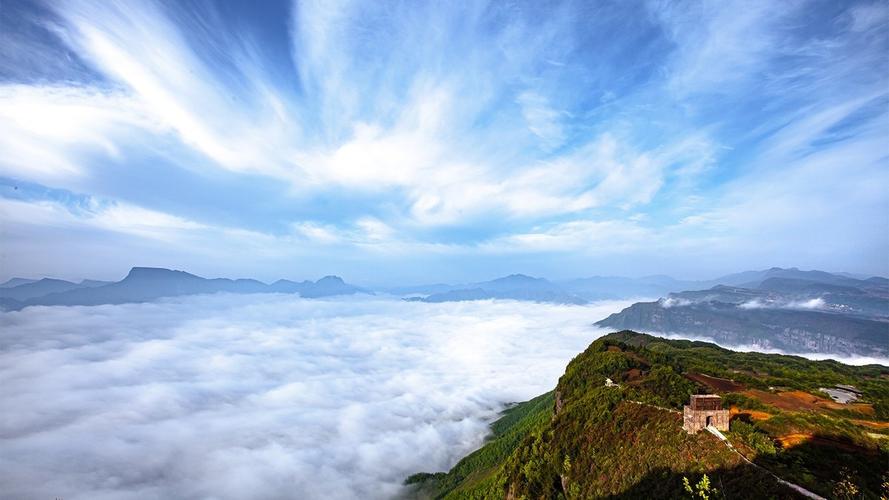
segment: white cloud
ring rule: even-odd
[[[0,199],[0,209],[9,224],[63,228],[67,227],[74,228],[81,227],[128,234],[159,240],[170,241],[196,230],[205,230],[210,228],[192,221],[164,213],[122,203],[103,203],[91,198],[82,206],[66,207],[59,203],[48,201],[29,202],[6,199]]]
[[[676,45],[668,69],[670,90],[681,96],[702,92],[731,93],[735,84],[753,81],[759,72],[763,70],[771,57],[780,53],[782,40],[776,28],[796,11],[804,2],[785,3],[779,8],[767,1],[730,1],[717,4],[702,4],[663,2],[649,2],[649,6],[655,18],[660,21]]]
[[[763,301],[755,299],[739,304],[738,307],[742,309],[763,309],[767,308],[780,309],[797,309],[818,310],[827,308],[827,302],[822,298],[819,297],[805,300],[785,302],[787,301]]]
[[[118,155],[156,140],[159,133],[176,135],[182,148],[197,151],[210,161],[185,160],[184,168],[219,168],[283,179],[299,194],[332,187],[401,197],[399,217],[414,225],[458,224],[489,213],[527,219],[577,212],[613,203],[626,207],[650,202],[662,185],[665,163],[606,133],[554,157],[528,146],[529,134],[545,144],[544,151],[563,144],[568,133],[561,119],[568,115],[551,104],[559,93],[554,88],[513,89],[509,78],[523,79],[535,67],[537,59],[569,42],[558,42],[566,18],[557,15],[532,27],[514,22],[491,34],[484,7],[466,10],[395,9],[389,22],[370,17],[366,7],[350,2],[303,2],[295,6],[292,38],[295,68],[309,96],[295,96],[264,71],[267,62],[248,31],[216,32],[209,14],[207,25],[155,3],[132,5],[67,1],[56,6],[61,24],[53,30],[74,51],[121,89],[118,97],[127,102],[124,111],[140,118],[126,134],[114,134],[120,117],[94,112],[87,128],[104,155]],[[47,138],[59,164],[52,168],[82,173],[102,157],[69,156],[71,144],[42,134],[21,143],[21,158],[36,160]],[[417,58],[419,66],[387,71],[365,59],[382,57],[381,53],[368,53],[364,40],[355,38],[365,23],[396,23],[396,28],[373,25],[374,42],[393,51],[385,57]],[[476,37],[494,37],[480,49],[469,39],[462,48],[446,33],[468,29]],[[431,16],[442,29],[438,39],[410,20],[412,16]],[[429,60],[446,55],[466,67],[461,72],[444,72]],[[40,115],[39,129],[65,120],[64,109],[54,108]],[[72,104],[97,107],[96,90],[82,90]],[[504,109],[498,102],[502,95],[515,95],[515,109]],[[16,177],[42,180],[19,165]],[[213,59],[218,51],[226,51],[225,62]],[[10,138],[21,132],[18,125],[7,131]],[[476,124],[482,119],[495,122],[481,129]],[[21,96],[12,96],[8,104],[17,105]],[[515,122],[522,115],[527,126]]]
[[[691,305],[693,302],[687,299],[669,297],[667,298],[663,298],[658,301],[661,306],[665,308],[678,307]]]
[[[787,307],[791,308],[806,309],[825,309],[827,304],[824,299],[819,297],[803,301],[795,302],[790,303]]]
[[[744,309],[760,309],[769,307],[773,307],[777,308],[777,305],[773,304],[768,304],[756,299],[744,302],[738,305],[739,308]]]
[[[85,175],[84,168],[79,159],[92,150],[110,157],[119,157],[121,153],[118,142],[134,131],[163,134],[163,126],[151,120],[141,103],[124,93],[84,87],[58,86],[34,86],[10,84],[0,86],[0,147],[5,151],[0,161],[0,170],[3,174],[61,185],[66,178]]]
[[[557,147],[565,140],[565,133],[561,121],[563,114],[551,106],[545,96],[527,90],[518,96],[517,101],[521,106],[523,115],[530,130],[542,140],[547,147]]]
[[[480,246],[484,249],[494,252],[578,252],[585,254],[609,254],[623,251],[629,248],[639,248],[649,242],[655,236],[652,231],[631,220],[606,220],[602,221],[576,220],[538,228],[530,232],[511,235],[492,240]]]
[[[0,176],[119,200],[121,206],[146,203],[181,220],[213,214],[191,223],[209,227],[211,216],[242,227],[193,229],[194,253],[270,254],[302,257],[316,250],[315,263],[336,247],[353,246],[352,259],[361,260],[367,254],[492,252],[576,252],[579,256],[634,253],[636,267],[655,272],[676,263],[675,273],[702,273],[701,256],[719,273],[732,266],[771,266],[779,258],[792,265],[835,267],[836,258],[861,271],[884,274],[886,238],[885,200],[886,74],[866,69],[885,65],[879,29],[888,9],[878,3],[854,6],[832,23],[795,30],[805,3],[734,2],[707,5],[650,2],[653,19],[627,15],[626,8],[596,7],[598,16],[578,16],[574,4],[543,12],[528,5],[378,3],[300,1],[277,23],[232,22],[211,4],[93,2],[84,0],[49,3],[55,14],[34,21],[50,31],[30,49],[18,33],[8,48],[21,53],[1,65],[37,57],[39,80],[0,85]],[[158,162],[158,171],[207,190],[193,200],[186,188],[133,194]],[[62,64],[60,55],[77,56],[69,74],[82,78],[76,83],[42,75]],[[654,36],[636,37],[621,28],[631,17]],[[33,253],[37,243],[15,243],[19,255]],[[135,250],[139,261],[155,258],[150,252]],[[267,34],[282,46],[259,43]],[[631,212],[645,212],[647,220],[633,219]],[[106,226],[126,228],[119,218]],[[272,198],[252,205],[255,196]]]
[[[860,32],[864,32],[876,27],[883,26],[889,21],[889,6],[882,2],[874,1],[874,2],[857,5],[850,10],[851,29]]]
[[[406,475],[416,471],[444,470],[483,441],[488,423],[507,402],[527,399],[552,388],[569,360],[602,333],[589,323],[628,304],[614,302],[585,307],[485,301],[468,303],[424,304],[377,298],[308,301],[290,296],[235,296],[215,295],[156,303],[90,307],[28,308],[20,312],[0,314],[0,380],[5,418],[0,419],[0,488],[10,496],[77,499],[130,498],[390,498]]]

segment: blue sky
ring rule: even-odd
[[[550,277],[665,274],[692,278],[776,265],[888,275],[889,268],[889,6],[886,2],[350,2],[4,2],[0,11],[0,275],[118,278],[132,265],[161,265],[207,275],[308,278],[330,273],[370,284],[483,279],[515,271]]]

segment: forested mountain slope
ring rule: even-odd
[[[687,495],[684,479],[694,490],[706,474],[712,498],[799,498],[800,494],[777,481],[772,473],[825,497],[836,497],[855,490],[854,498],[879,498],[887,493],[889,449],[889,368],[881,366],[854,367],[830,361],[809,361],[799,357],[733,352],[708,343],[668,340],[627,331],[604,336],[571,361],[554,391],[508,410],[493,426],[492,440],[445,473],[413,475],[408,480],[410,495],[416,498],[478,499],[487,498],[680,498]],[[680,409],[693,393],[719,393],[732,414],[731,431],[726,434],[736,451],[705,431],[691,436],[683,431]],[[830,401],[818,388],[853,384],[862,394],[857,402],[844,405]],[[619,386],[606,387],[608,377]],[[741,453],[756,465],[747,463]]]

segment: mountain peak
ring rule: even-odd
[[[183,271],[152,267],[133,267],[125,278],[124,280],[145,279],[149,279],[153,280],[160,279],[183,278],[197,278],[199,277]]]
[[[344,280],[340,277],[335,275],[327,275],[318,280],[317,280],[316,284],[345,284]]]
[[[516,273],[493,280],[494,281],[498,281],[529,282],[536,282],[545,281],[545,278],[536,278],[524,274]]]

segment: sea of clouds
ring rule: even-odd
[[[444,471],[483,442],[491,422],[509,402],[526,400],[553,388],[569,360],[604,332],[591,323],[625,307],[630,302],[605,302],[584,306],[487,301],[431,304],[368,296],[309,301],[288,295],[221,295],[185,297],[156,303],[77,307],[36,307],[0,314],[0,488],[5,498],[127,499],[213,498],[375,499],[396,497],[406,476],[417,471]],[[845,362],[862,363],[887,360],[845,358]]]
[[[244,498],[389,498],[399,493],[404,477],[414,472],[445,470],[484,441],[489,422],[510,402],[526,400],[553,388],[568,361],[604,332],[590,324],[630,304],[623,301],[574,306],[495,301],[428,304],[369,296],[310,301],[287,295],[211,295],[151,303],[84,307],[32,307],[0,315],[0,491],[8,498],[120,499],[189,498],[239,499]]]

